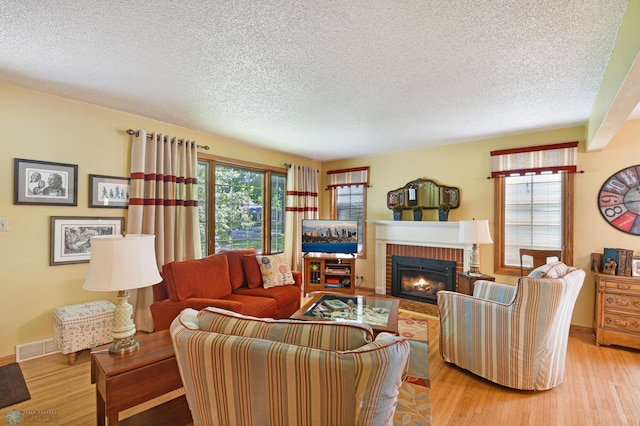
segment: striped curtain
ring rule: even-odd
[[[132,141],[131,164],[131,195],[128,213],[127,233],[155,235],[156,253],[158,267],[172,261],[196,259],[201,257],[198,217],[197,178],[197,147],[195,142],[183,141],[154,133],[148,137],[146,131],[140,130]],[[151,286],[133,292],[130,303],[134,306],[134,319],[137,329],[152,332],[154,327],[149,307],[153,301],[153,294]]]
[[[302,255],[301,250],[302,239],[301,237],[302,233],[301,224],[303,219],[318,219],[318,170],[305,166],[291,165],[288,170],[287,179],[286,205],[285,216],[285,247],[284,251],[290,265],[293,270],[302,270]]]

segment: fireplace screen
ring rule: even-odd
[[[455,291],[456,261],[451,261],[401,256],[392,256],[392,295],[397,297],[409,299],[433,304],[437,303],[437,292],[444,290]]]

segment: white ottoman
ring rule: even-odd
[[[105,300],[88,302],[54,308],[54,338],[63,354],[68,354],[68,364],[75,364],[76,352],[112,342],[112,332],[114,304]]]

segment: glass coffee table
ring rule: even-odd
[[[355,322],[368,324],[376,334],[382,332],[398,333],[398,321],[399,301],[395,299],[366,296],[353,296],[340,293],[324,293],[317,294],[307,303],[292,315],[293,319],[313,321],[318,320],[328,321]]]

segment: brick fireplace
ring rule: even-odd
[[[368,221],[375,225],[376,243],[376,256],[375,265],[376,271],[375,290],[377,294],[392,294],[392,256],[402,256],[450,261],[456,262],[456,273],[469,269],[468,262],[471,245],[457,243],[459,223],[457,222],[413,221]],[[407,309],[432,314],[438,314],[435,305],[408,299],[401,299],[400,306]]]

